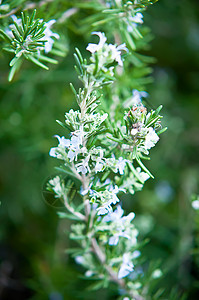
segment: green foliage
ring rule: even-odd
[[[7,29],[7,33],[0,28],[0,36],[9,44],[3,48],[4,50],[15,54],[15,57],[10,61],[10,65],[11,69],[8,78],[11,82],[15,74],[19,69],[22,63],[22,59],[24,58],[32,62],[38,66],[46,70],[50,69],[41,61],[43,61],[48,63],[57,64],[58,61],[41,54],[41,52],[44,52],[46,43],[54,43],[54,42],[51,37],[52,33],[46,24],[42,19],[35,19],[36,11],[35,9],[30,16],[25,14],[23,11],[21,14],[21,19],[13,18],[13,25],[9,25],[9,29]],[[60,51],[59,55],[64,56],[65,52]],[[48,53],[51,49],[51,45],[49,45],[47,51]],[[52,41],[48,41],[50,38]]]
[[[37,8],[37,16],[46,20],[54,19],[59,20],[55,27],[62,41],[68,45],[68,58],[59,60],[59,64],[51,66],[48,72],[26,61],[16,74],[12,84],[7,83],[9,61],[13,58],[13,52],[0,51],[1,76],[0,103],[1,147],[0,162],[1,228],[0,232],[1,240],[1,271],[8,261],[14,272],[6,277],[9,286],[2,286],[0,299],[12,298],[41,300],[57,297],[70,300],[107,299],[116,299],[115,285],[92,292],[88,290],[88,286],[102,284],[96,280],[83,280],[78,276],[84,269],[74,263],[64,252],[67,247],[75,248],[75,244],[67,238],[65,231],[69,232],[69,221],[63,218],[57,221],[56,206],[63,207],[63,202],[48,202],[46,191],[41,194],[41,190],[47,181],[54,165],[53,160],[49,160],[47,153],[52,143],[52,136],[56,131],[61,137],[65,131],[53,121],[57,118],[61,120],[64,110],[76,109],[71,91],[68,87],[71,80],[77,91],[80,85],[73,68],[74,61],[72,54],[77,46],[84,57],[88,55],[84,50],[90,39],[90,32],[94,30],[104,31],[110,42],[121,44],[115,33],[118,26],[118,18],[92,27],[92,24],[107,17],[102,11],[107,9],[102,1],[35,1],[1,1],[0,10],[1,29],[3,30],[11,24],[9,13],[20,16],[20,11],[27,11],[27,15],[31,15],[33,9]],[[198,247],[199,243],[198,234],[199,218],[198,211],[192,209],[191,202],[193,193],[198,195],[198,103],[198,12],[197,1],[178,1],[162,0],[152,6],[148,6],[144,13],[145,23],[152,29],[153,37],[145,25],[137,27],[144,38],[132,39],[137,48],[133,56],[125,56],[125,73],[116,76],[120,83],[119,88],[114,85],[111,91],[105,90],[101,99],[103,111],[112,105],[111,99],[118,93],[121,100],[132,97],[132,89],[147,90],[151,96],[143,99],[149,110],[163,104],[163,127],[167,125],[169,129],[162,139],[157,148],[151,151],[151,160],[144,163],[160,181],[152,180],[148,181],[143,191],[132,196],[121,194],[121,198],[125,197],[125,211],[136,211],[135,225],[139,230],[141,240],[151,239],[142,249],[142,253],[147,259],[145,265],[160,258],[163,276],[155,282],[156,287],[153,293],[155,299],[198,299]],[[13,279],[21,286],[16,290],[12,289]],[[0,44],[1,48],[11,44],[1,39]],[[155,84],[150,75],[152,62],[154,69],[153,75]],[[118,106],[111,110],[117,113],[122,109]],[[152,41],[150,49],[148,42]]]

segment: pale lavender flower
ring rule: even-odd
[[[80,172],[85,175],[87,172],[90,172],[90,169],[88,163],[90,158],[89,154],[84,160],[83,158],[80,164],[79,162],[76,166],[77,172],[80,173]]]
[[[134,105],[138,105],[142,103],[142,97],[144,97],[144,98],[148,96],[148,93],[144,91],[139,91],[135,89],[133,89],[132,93],[132,97],[131,97],[124,102],[123,106],[126,108],[128,108]]]
[[[54,179],[49,180],[49,183],[54,191],[56,195],[54,196],[59,198],[61,197],[63,193],[63,189],[60,178],[61,177],[57,176],[53,178]]]
[[[124,169],[126,165],[127,160],[125,159],[122,158],[124,157],[119,157],[118,161],[116,165],[117,169],[118,168],[120,175],[123,175],[124,173]]]
[[[107,39],[105,36],[105,34],[100,32],[92,32],[92,34],[97,35],[98,35],[100,39],[98,44],[89,43],[86,49],[87,50],[91,52],[92,53],[94,53],[102,49]]]
[[[97,158],[95,167],[95,171],[96,173],[98,172],[102,172],[104,169],[106,165],[105,161],[103,159],[103,151],[104,150],[100,149],[100,157]]]
[[[140,13],[136,13],[134,17],[131,16],[128,21],[127,24],[128,24],[127,29],[128,32],[133,32],[134,30],[137,26],[137,24],[142,24],[143,22],[143,15]]]
[[[123,261],[118,273],[118,279],[121,279],[127,276],[132,272],[134,268],[134,264],[131,261],[131,254],[129,253],[124,253],[123,257]]]
[[[141,255],[141,252],[139,250],[135,250],[132,254],[132,259],[137,258]]]
[[[142,24],[143,22],[143,17],[142,13],[139,13],[139,12],[135,14],[135,16],[130,18],[131,20],[132,21],[136,23],[138,23]]]
[[[47,40],[44,45],[44,49],[45,53],[49,53],[52,49],[53,45],[55,41],[52,37],[57,38],[55,39],[59,39],[61,37],[56,33],[52,32],[51,29],[52,25],[57,21],[53,19],[54,20],[51,20],[45,23],[46,28],[43,33],[46,35],[40,40]]]
[[[139,91],[135,89],[132,91],[133,96],[132,99],[132,103],[135,104],[140,104],[142,101],[142,97],[147,97],[148,95],[148,93],[144,91]]]
[[[120,66],[123,66],[123,63],[121,57],[121,50],[128,51],[127,47],[126,49],[126,44],[124,43],[122,44],[118,46],[117,46],[110,44],[108,45],[110,50],[111,50],[111,57],[114,62],[114,60],[117,61]]]
[[[192,203],[192,205],[193,209],[198,210],[199,210],[199,200],[194,200]]]
[[[116,221],[120,220],[123,215],[124,211],[119,204],[116,209],[115,208],[114,212],[107,214],[103,219],[104,222]]]
[[[65,148],[69,147],[70,143],[70,140],[65,138],[64,136],[61,137],[57,135],[54,136],[57,138],[59,142],[58,147],[52,147],[49,152],[49,154],[51,157],[55,157],[59,159],[63,159],[63,155],[62,154],[65,150]]]
[[[85,258],[82,256],[76,256],[75,259],[76,263],[80,264],[84,264],[85,262]]]
[[[103,59],[102,56],[99,60],[99,65],[103,66],[104,63],[108,63],[106,61],[106,57],[108,61],[111,60],[110,62],[116,60],[121,67],[123,64],[123,63],[121,59],[121,50],[129,51],[128,50],[125,44],[122,44],[118,46],[110,44],[106,44],[106,41],[107,39],[104,33],[98,32],[93,32],[92,34],[98,35],[100,39],[98,44],[89,43],[86,49],[92,53],[92,54],[99,51],[104,51],[103,54]],[[104,59],[105,57],[105,61]]]
[[[68,147],[69,147],[70,143],[70,140],[65,138],[64,136],[61,137],[57,135],[54,136],[58,139],[59,143],[59,146]]]
[[[145,142],[144,145],[146,149],[149,149],[155,146],[156,143],[158,142],[159,138],[155,131],[152,127],[149,127],[148,130],[148,132],[145,138]]]
[[[109,212],[108,215],[103,218],[103,222],[111,222],[113,227],[113,230],[114,234],[109,238],[109,245],[117,245],[119,241],[119,238],[122,237],[129,239],[131,238],[129,235],[129,225],[135,216],[135,214],[133,213],[128,214],[130,215],[124,216],[123,215],[124,212],[120,205],[118,205],[114,212]]]

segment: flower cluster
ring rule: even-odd
[[[147,114],[147,110],[143,105],[142,103],[138,104],[134,104],[132,108],[126,114],[125,118],[127,126],[128,135],[132,138],[128,139],[128,146],[127,144],[123,144],[123,148],[131,151],[133,147],[136,147],[138,152],[143,152],[146,154],[150,153],[147,151],[156,145],[155,144],[159,141],[159,137],[157,133],[156,134],[156,129],[160,129],[161,128],[160,121],[161,116],[156,116],[156,112],[153,111]]]
[[[103,191],[96,191],[90,190],[91,198],[91,202],[97,203],[100,206],[96,208],[97,214],[98,215],[104,215],[108,213],[108,212],[112,212],[112,204],[114,205],[118,202],[120,201],[117,195],[119,191],[119,190],[118,186],[113,187],[111,184],[109,187],[110,188]]]
[[[71,218],[82,222],[72,225],[70,238],[78,242],[82,250],[74,251],[76,262],[88,269],[85,273],[86,277],[94,276],[96,279],[105,280],[104,270],[114,282],[122,282],[122,289],[126,280],[127,284],[126,293],[129,288],[129,274],[135,274],[134,278],[138,278],[137,263],[140,253],[137,240],[138,232],[133,223],[135,214],[132,212],[125,216],[120,204],[119,194],[127,192],[133,194],[142,188],[150,173],[142,163],[140,159],[143,153],[149,155],[149,150],[159,141],[160,117],[159,112],[161,108],[148,113],[142,102],[142,97],[147,97],[147,93],[133,90],[131,99],[127,99],[121,107],[121,112],[110,120],[108,113],[98,110],[99,103],[97,91],[103,87],[107,74],[113,79],[113,71],[116,65],[123,66],[121,55],[121,50],[127,50],[124,44],[118,46],[106,43],[107,39],[104,33],[94,32],[99,38],[99,44],[90,43],[86,49],[92,54],[88,65],[77,50],[76,60],[83,87],[79,89],[79,93],[72,87],[80,109],[76,111],[71,110],[65,114],[65,122],[60,124],[70,130],[70,137],[54,135],[58,140],[58,146],[50,149],[49,155],[65,162],[63,168],[70,178],[77,178],[80,183],[80,191],[79,196],[82,201],[81,205],[72,202],[67,197],[63,197],[66,208]],[[64,195],[63,182],[56,177],[48,183],[59,198]],[[142,15],[137,13],[132,16],[132,21],[136,23],[142,23]],[[134,165],[136,160],[140,167]]]
[[[118,46],[111,44],[107,44],[106,42],[107,38],[106,38],[104,33],[98,32],[93,32],[93,34],[98,35],[100,39],[98,44],[96,44],[90,43],[87,47],[86,49],[91,52],[92,55],[90,59],[92,63],[87,67],[87,71],[91,74],[97,73],[97,72],[101,71],[106,74],[112,75],[113,77],[113,66],[109,67],[106,66],[111,64],[115,61],[117,62],[119,66],[123,66],[123,63],[121,57],[121,50],[128,51],[125,44],[122,44]]]
[[[134,219],[135,215],[135,214],[131,212],[128,216],[123,216],[124,212],[120,205],[118,205],[116,209],[112,212],[109,212],[102,220],[102,225],[104,222],[109,224],[108,228],[107,226],[110,236],[108,241],[109,245],[117,245],[120,237],[123,237],[131,240],[132,245],[135,245],[137,241],[136,237],[138,233],[136,229],[134,229],[134,225],[130,222]],[[132,231],[134,231],[134,239],[132,239]],[[100,230],[100,225],[99,228]]]

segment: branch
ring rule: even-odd
[[[75,216],[81,220],[84,221],[86,220],[86,217],[82,214],[78,212],[77,212],[71,207],[67,201],[67,197],[64,195],[63,194],[63,198],[65,206],[69,212],[70,212]]]
[[[33,9],[37,7],[40,7],[48,3],[53,2],[53,0],[43,0],[38,3],[32,3],[30,2],[26,4],[23,10]],[[8,17],[14,14],[21,9],[21,6],[19,6],[13,9],[8,13],[3,15],[0,15],[0,19],[7,17]]]
[[[91,241],[92,246],[93,250],[93,251],[101,263],[105,268],[109,275],[112,281],[116,283],[123,289],[127,290],[125,283],[125,281],[121,279],[118,279],[118,277],[116,273],[111,267],[106,264],[106,257],[104,253],[102,251],[95,238],[92,238]],[[143,300],[145,299],[138,295],[135,295],[132,291],[128,291],[131,296],[133,300]]]

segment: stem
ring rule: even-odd
[[[75,216],[81,220],[84,221],[86,220],[86,217],[82,214],[78,212],[75,211],[69,204],[67,200],[67,199],[66,195],[63,195],[64,204],[68,211],[70,212]]]
[[[132,300],[144,300],[144,298],[138,295],[135,295],[132,291],[128,291],[127,287],[126,289],[125,281],[121,279],[118,279],[117,273],[111,267],[106,264],[106,257],[104,253],[102,251],[100,247],[97,242],[97,241],[94,237],[91,239],[91,243],[92,245],[93,251],[99,260],[106,270],[110,277],[112,281],[116,283],[123,289],[127,290],[129,294],[132,298]]]

